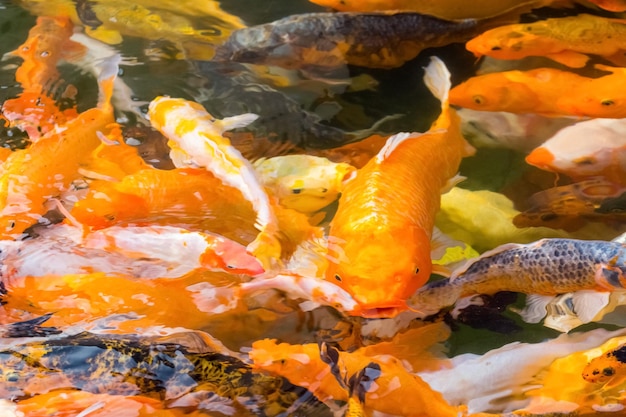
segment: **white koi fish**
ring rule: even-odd
[[[228,139],[222,136],[223,132],[236,128],[245,126],[257,119],[257,115],[249,113],[217,120],[206,111],[200,104],[179,98],[157,97],[149,105],[149,116],[152,126],[159,130],[169,139],[168,144],[171,149],[170,156],[177,167],[204,167],[226,184],[239,190],[252,205],[257,214],[256,225],[260,232],[256,239],[247,246],[248,250],[260,259],[265,267],[276,263],[280,259],[281,247],[277,237],[278,231],[277,220],[269,199],[251,163],[243,157],[239,151],[233,147]]]

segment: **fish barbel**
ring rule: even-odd
[[[149,116],[151,124],[168,138],[168,144],[171,149],[170,155],[176,167],[204,167],[227,185],[239,190],[247,200],[251,202],[257,215],[256,226],[260,232],[254,241],[248,245],[248,250],[260,259],[266,268],[280,261],[281,246],[277,236],[279,231],[276,217],[269,198],[260,181],[252,164],[221,134],[225,131],[245,126],[257,119],[257,115],[250,113],[218,120],[209,114],[200,104],[182,99],[163,97],[157,97],[149,105]]]
[[[510,291],[530,294],[553,295],[583,290],[614,291],[622,291],[626,289],[626,244],[615,242],[553,238],[541,240],[527,244],[506,244],[484,253],[479,257],[468,261],[465,266],[453,272],[450,278],[428,284],[418,290],[409,300],[409,304],[416,309],[425,312],[435,312],[447,306],[453,305],[460,297],[476,294],[493,294],[500,291]]]

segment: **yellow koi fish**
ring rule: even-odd
[[[305,213],[312,213],[322,209],[337,199],[346,180],[350,178],[356,172],[356,168],[346,163],[335,163],[325,158],[308,155],[286,155],[256,161],[254,165],[264,186],[270,189],[272,195],[278,198],[281,205]]]
[[[281,247],[278,237],[279,230],[276,217],[268,196],[264,189],[252,164],[221,134],[225,131],[245,126],[257,119],[257,115],[249,113],[217,120],[206,111],[200,104],[182,99],[163,97],[157,97],[149,105],[149,116],[151,124],[168,138],[168,144],[171,149],[170,156],[177,167],[201,167],[205,168],[226,184],[239,190],[247,200],[251,202],[257,215],[256,225],[260,232],[254,241],[248,245],[248,250],[260,259],[265,267],[280,260]]]

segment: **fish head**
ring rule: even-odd
[[[402,311],[407,309],[406,300],[429,279],[432,269],[432,263],[430,257],[430,239],[422,231],[415,229],[412,234],[405,231],[394,233],[364,234],[338,245],[338,250],[332,243],[329,248],[330,261],[325,280],[333,282],[351,294],[358,305],[357,314],[366,317],[391,317]]]
[[[503,27],[490,30],[474,38],[466,43],[466,49],[473,53],[476,57],[487,56],[498,59],[520,59],[537,53],[542,45],[542,38],[528,32],[521,30],[513,30],[508,27]]]
[[[618,84],[613,83],[606,88],[602,88],[596,85],[593,89],[588,90],[581,94],[565,95],[558,102],[573,115],[579,116],[599,118],[623,118],[626,104],[626,100],[620,92],[622,91]]]
[[[13,215],[6,215],[0,216],[0,240],[12,240],[21,238],[25,230],[37,223],[36,215],[32,215],[29,213],[20,213]]]
[[[257,276],[265,271],[260,261],[255,257],[247,252],[246,247],[229,239],[223,238],[212,242],[212,250],[205,252],[200,261],[202,265],[208,266],[214,268],[218,268],[230,273],[237,274],[245,274],[251,276]]]
[[[507,79],[503,73],[491,73],[485,75],[474,77],[458,85],[452,89],[449,94],[449,100],[450,104],[475,110],[490,111],[508,111],[516,113],[531,112],[537,101],[537,96],[522,82],[513,82]]]

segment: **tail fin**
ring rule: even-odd
[[[121,57],[116,54],[102,61],[101,66],[100,74],[98,77],[98,81],[100,92],[98,102],[98,108],[103,109],[112,109],[112,105],[111,103],[114,87],[114,83],[119,71],[119,64],[121,61]]]
[[[433,56],[429,65],[425,69],[424,81],[430,92],[442,102],[442,109],[448,107],[448,97],[451,86],[451,75],[444,62],[440,58]]]

